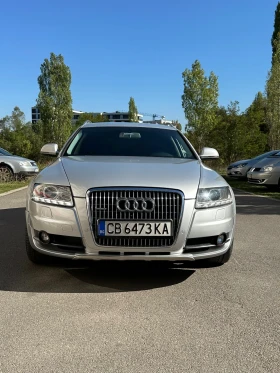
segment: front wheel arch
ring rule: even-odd
[[[14,168],[10,165],[4,162],[1,162],[0,165],[0,169],[1,167],[5,167],[8,168],[14,175],[15,173],[15,172]]]

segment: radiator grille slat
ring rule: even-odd
[[[135,189],[123,189],[92,189],[88,196],[89,210],[93,233],[95,241],[98,245],[112,247],[158,247],[171,246],[174,242],[177,235],[182,211],[183,197],[181,193],[173,190],[167,190]],[[127,220],[132,222],[141,220],[146,221],[150,220],[163,221],[167,221],[172,220],[173,224],[173,236],[160,238],[158,237],[129,237],[125,238],[113,237],[98,237],[98,219],[111,220]],[[117,200],[120,198],[152,198],[155,202],[155,207],[152,212],[126,211],[119,211],[117,208]]]

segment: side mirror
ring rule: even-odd
[[[41,154],[49,156],[57,156],[58,154],[58,145],[53,143],[48,143],[50,144],[46,144],[42,147],[41,152]]]
[[[213,148],[204,147],[201,152],[200,157],[201,159],[206,160],[217,159],[219,158],[219,154],[217,150]]]

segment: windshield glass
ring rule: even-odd
[[[113,156],[146,157],[162,157],[179,158],[196,159],[195,155],[179,132],[167,129],[162,129],[134,127],[115,127],[95,127],[81,128],[67,148],[63,155],[66,156]]]
[[[11,156],[12,154],[2,148],[0,148],[0,155],[3,156],[1,155],[7,156]]]

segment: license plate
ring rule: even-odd
[[[98,236],[117,236],[122,237],[135,236],[139,237],[172,236],[172,221],[139,221],[135,222],[121,221],[112,221],[98,220]]]

